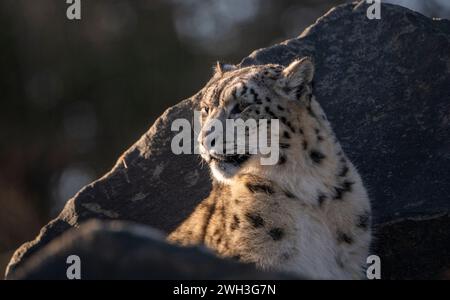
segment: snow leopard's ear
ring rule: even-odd
[[[229,71],[236,70],[237,68],[235,65],[227,64],[222,63],[218,61],[215,66],[214,71],[215,75],[219,75],[220,76]]]
[[[302,90],[303,86],[311,84],[313,79],[315,70],[314,65],[311,58],[307,57],[302,58],[302,59],[294,61],[282,71],[282,76],[277,82],[277,86],[285,93],[289,96],[293,93],[297,94],[297,91]]]

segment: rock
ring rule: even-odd
[[[366,16],[367,4],[362,1],[336,7],[319,19],[298,37],[268,48],[255,51],[241,62],[242,67],[253,64],[276,63],[286,65],[295,58],[308,55],[314,59],[317,71],[315,88],[317,98],[324,108],[347,154],[359,169],[368,188],[373,203],[375,228],[379,229],[373,253],[381,255],[383,278],[407,278],[436,277],[442,269],[450,267],[448,256],[442,257],[450,247],[450,238],[447,232],[450,206],[450,166],[450,20],[434,20],[399,6],[382,4],[381,20],[369,20]],[[170,130],[171,121],[177,118],[192,119],[192,111],[198,107],[194,96],[167,110],[143,137],[122,156],[111,172],[83,189],[69,201],[59,217],[44,227],[37,238],[18,249],[11,260],[7,274],[8,278],[35,253],[62,233],[88,219],[119,219],[148,225],[167,232],[176,227],[209,192],[210,186],[207,170],[200,168],[198,155],[175,156],[170,149],[170,142],[174,134]]]
[[[210,183],[208,170],[199,164],[199,157],[192,155],[174,155],[170,149],[172,133],[170,129],[171,121],[178,118],[192,119],[192,109],[197,106],[192,99],[187,99],[166,111],[141,138],[128,150],[121,157],[111,171],[98,180],[87,186],[69,200],[58,217],[42,228],[40,233],[36,239],[23,245],[15,252],[7,269],[6,274],[14,270],[18,264],[29,257],[42,247],[65,231],[90,219],[120,219],[148,225],[167,232],[175,228],[194,209],[195,205],[208,195],[210,188]]]
[[[378,241],[374,252],[381,258],[381,268],[382,278],[390,279],[415,280],[444,279],[450,279],[450,214],[443,214],[441,215],[429,216],[406,219],[398,219],[392,222],[377,226],[376,231],[376,237]]]
[[[183,248],[167,244],[162,233],[149,227],[145,226],[118,221],[101,221],[95,220],[84,223],[79,230],[70,230],[50,243],[25,263],[10,279],[25,279],[29,280],[44,279],[60,280],[67,279],[67,268],[74,263],[67,264],[67,257],[76,254],[80,260],[81,279],[93,280],[98,279],[138,279],[142,280],[155,279],[172,279],[185,280],[193,278],[204,279],[284,279],[295,278],[285,275],[258,271],[251,265],[239,264],[233,261],[220,259],[204,248]]]

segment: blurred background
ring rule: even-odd
[[[4,268],[14,249],[24,242],[34,238],[41,227],[58,214],[65,202],[83,186],[107,172],[113,165],[119,155],[137,140],[166,108],[194,94],[209,78],[216,60],[235,64],[252,51],[297,36],[309,25],[334,6],[349,1],[329,0],[111,0],[82,1],[82,20],[73,22],[66,18],[67,5],[65,0],[0,0],[0,273],[4,273]],[[383,2],[397,3],[432,17],[450,18],[450,0],[391,0]]]

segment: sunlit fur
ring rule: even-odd
[[[203,129],[199,136],[201,155],[211,168],[214,183],[212,192],[180,226],[169,235],[169,240],[183,245],[204,244],[224,257],[234,257],[244,262],[251,262],[261,269],[282,270],[296,273],[309,278],[332,279],[362,279],[371,239],[370,216],[371,209],[369,199],[358,172],[341,148],[322,109],[315,98],[313,88],[314,66],[310,59],[305,58],[294,62],[286,68],[278,65],[263,65],[244,68],[229,67],[218,71],[201,92],[198,100],[203,108],[202,125],[214,118],[222,120],[230,118],[280,119],[280,161],[274,166],[261,166],[258,155],[252,155],[240,165],[224,163],[212,158],[211,152],[204,140],[208,138]],[[229,115],[236,104],[241,104],[242,110],[236,115]]]

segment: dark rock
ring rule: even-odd
[[[58,217],[42,228],[40,233],[36,239],[21,246],[14,254],[6,271],[7,274],[15,269],[17,265],[65,231],[89,219],[120,219],[149,225],[165,232],[171,231],[186,218],[198,203],[210,193],[210,183],[208,170],[201,167],[199,157],[195,155],[174,155],[170,149],[171,139],[174,134],[170,131],[171,121],[178,118],[185,118],[189,120],[193,118],[192,109],[196,107],[193,99],[187,99],[168,109],[142,137],[139,141],[123,154],[111,171],[98,180],[87,186],[68,201],[65,207]]]
[[[170,279],[185,280],[194,278],[215,280],[228,279],[284,279],[293,278],[286,275],[258,271],[251,265],[239,264],[230,260],[220,259],[204,248],[183,248],[167,244],[162,233],[147,226],[126,223],[119,221],[89,221],[76,230],[70,230],[50,243],[25,263],[11,278],[32,280],[41,279],[53,279],[60,280],[67,279],[66,273],[69,266],[66,259],[72,255],[77,255],[80,260],[81,279],[91,280],[102,279]]]
[[[241,65],[276,63],[286,65],[295,58],[308,55],[314,59],[317,71],[315,88],[317,98],[324,108],[346,152],[359,169],[373,199],[374,223],[380,230],[373,252],[381,254],[384,278],[434,277],[444,267],[450,268],[448,259],[440,256],[450,247],[450,238],[443,224],[447,224],[450,206],[450,88],[450,22],[446,20],[433,20],[404,8],[386,4],[382,5],[381,20],[369,20],[366,16],[367,5],[362,1],[340,6],[332,10],[296,38],[275,46],[256,51],[242,61]],[[196,108],[195,96],[169,109],[136,144],[127,151],[110,173],[85,188],[69,201],[60,216],[45,227],[34,241],[25,244],[14,254],[8,269],[10,274],[34,253],[63,232],[90,218],[128,220],[152,226],[167,232],[176,227],[209,192],[210,186],[207,170],[200,168],[198,155],[175,156],[170,150],[170,142],[173,134],[170,130],[171,119],[180,118],[192,119],[192,110]],[[407,254],[402,261],[397,259]],[[427,243],[421,243],[425,236]]]
[[[445,215],[428,216],[424,218],[401,219],[385,224],[379,226],[376,230],[376,238],[378,242],[377,246],[374,252],[381,258],[381,277],[388,279],[428,280],[431,279],[450,279],[450,215],[444,214]]]

